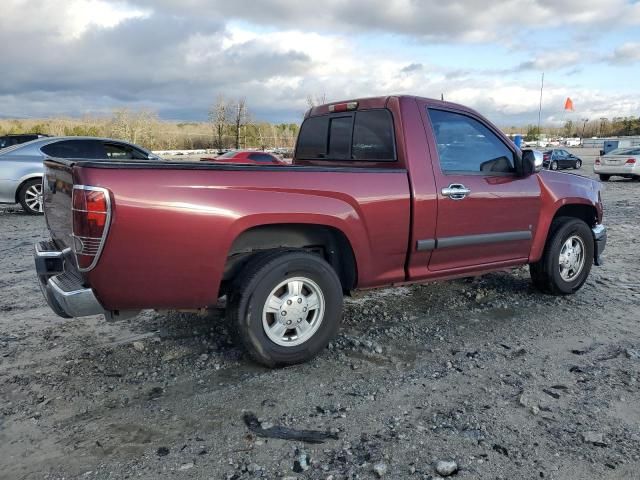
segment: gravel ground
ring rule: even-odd
[[[583,289],[572,297],[556,298],[532,291],[526,268],[456,281],[360,293],[347,301],[343,331],[324,354],[306,365],[271,371],[253,364],[229,342],[221,308],[205,316],[150,311],[130,320],[107,324],[102,317],[63,320],[52,315],[39,292],[32,264],[32,244],[45,234],[43,218],[28,217],[12,206],[0,210],[0,478],[92,479],[161,478],[250,479],[441,478],[438,472],[468,479],[640,479],[640,241],[640,183],[622,180],[605,183],[604,198],[609,237],[604,267],[595,268]],[[590,175],[593,156],[587,156],[581,174]],[[301,442],[302,435],[322,443]],[[275,434],[296,439],[267,438]]]

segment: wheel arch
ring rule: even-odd
[[[19,203],[20,201],[19,196],[22,189],[27,182],[31,180],[37,179],[41,179],[43,178],[43,174],[41,173],[39,174],[32,174],[21,178],[15,191],[14,194],[15,203]]]
[[[541,217],[540,223],[540,227],[536,233],[532,247],[529,263],[538,261],[542,256],[549,235],[549,231],[552,223],[556,218],[565,217],[577,218],[584,221],[590,228],[594,227],[598,222],[598,211],[595,205],[582,198],[566,199],[560,200],[548,214]]]
[[[339,277],[344,291],[349,291],[357,285],[358,274],[356,258],[352,244],[345,232],[334,226],[315,223],[275,223],[256,225],[252,226],[239,233],[234,239],[227,253],[222,279],[223,286],[236,277],[249,260],[256,254],[264,251],[280,249],[300,249],[321,255],[335,270]]]

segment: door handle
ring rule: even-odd
[[[467,195],[471,193],[471,190],[467,188],[461,184],[450,184],[447,188],[442,188],[441,193],[442,195],[450,198],[453,200],[459,200],[464,199]]]

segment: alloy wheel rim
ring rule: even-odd
[[[310,339],[318,330],[323,320],[325,309],[325,299],[321,289],[313,280],[305,277],[293,277],[280,282],[268,295],[263,308],[262,317],[262,323],[264,331],[268,338],[277,345],[291,347],[299,345]]]
[[[563,244],[560,250],[559,259],[559,272],[562,279],[568,282],[573,281],[580,274],[584,267],[585,263],[585,246],[583,241],[578,235],[571,235]]]
[[[28,188],[25,192],[25,202],[32,211],[41,212],[43,211],[42,192],[42,184],[34,184]]]

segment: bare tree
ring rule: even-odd
[[[313,108],[314,106],[321,105],[326,103],[326,94],[324,91],[323,93],[319,95],[314,95],[308,94],[306,98],[307,104],[309,108]]]
[[[219,95],[214,103],[209,110],[208,115],[209,121],[212,127],[214,135],[214,143],[216,148],[220,149],[224,148],[224,142],[223,140],[225,131],[229,122],[229,106],[227,101],[223,95]]]
[[[132,111],[126,108],[123,108],[114,110],[110,123],[110,136],[117,138],[144,145],[151,145],[155,143],[155,136],[154,132],[157,131],[158,118],[156,113],[149,110],[144,110]]]
[[[235,102],[234,107],[234,124],[235,144],[235,148],[238,149],[240,148],[240,141],[241,129],[249,123],[249,116],[246,104],[246,98],[242,97]]]

